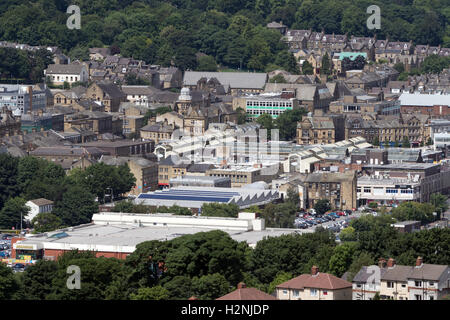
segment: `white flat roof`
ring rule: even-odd
[[[399,98],[401,105],[408,106],[428,106],[439,105],[450,106],[450,95],[440,94],[428,94],[412,93],[414,94],[408,93],[402,93]]]
[[[218,229],[191,227],[179,227],[153,226],[141,227],[126,225],[99,225],[91,224],[76,229],[72,231],[64,231],[69,235],[61,239],[49,238],[45,234],[39,235],[22,240],[16,243],[22,245],[33,245],[42,246],[46,249],[65,250],[75,250],[73,249],[110,252],[120,252],[129,253],[133,252],[138,244],[147,241],[155,240],[164,241],[173,239],[184,235],[193,234],[200,232],[207,232]],[[235,240],[241,242],[245,241],[253,247],[259,241],[268,236],[276,237],[284,234],[312,232],[311,230],[293,229],[274,229],[276,228],[257,231],[222,230],[227,233]]]

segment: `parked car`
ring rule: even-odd
[[[16,263],[12,268],[14,272],[24,272],[26,267],[24,264],[20,263]]]
[[[349,209],[343,211],[349,215],[351,215],[353,213],[352,210],[347,210]]]

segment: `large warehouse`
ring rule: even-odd
[[[70,250],[91,251],[96,252],[97,256],[113,257],[123,259],[134,251],[139,243],[152,240],[167,241],[184,235],[215,230],[222,230],[230,235],[234,240],[247,242],[253,248],[257,242],[268,236],[276,237],[284,234],[312,232],[312,230],[265,228],[264,219],[257,218],[255,214],[243,212],[237,218],[178,216],[167,214],[140,214],[118,213],[100,213],[94,215],[92,223],[36,235],[30,234],[24,239],[20,239],[13,244],[12,255],[13,259],[32,261],[43,258],[53,260],[65,252]]]
[[[137,205],[141,203],[145,205],[157,207],[161,206],[165,206],[169,207],[175,205],[182,207],[189,208],[195,211],[200,209],[204,203],[219,203],[236,204],[242,209],[247,208],[253,205],[262,205],[270,203],[279,198],[278,191],[272,190],[241,188],[219,188],[197,187],[189,187],[182,186],[174,188],[141,194],[134,200]]]

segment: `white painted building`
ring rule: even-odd
[[[416,261],[416,266],[413,266],[407,278],[409,295],[409,300],[437,300],[450,292],[450,269],[448,265],[444,265],[424,264],[421,257],[418,257]]]
[[[53,209],[53,201],[48,200],[43,198],[39,198],[39,199],[30,200],[26,202],[26,207],[27,205],[30,209],[30,210],[28,214],[25,218],[25,220],[31,222],[38,214],[51,212]]]
[[[420,202],[421,196],[421,182],[415,178],[408,179],[408,178],[403,179],[399,178],[389,178],[382,175],[374,175],[368,176],[359,177],[357,183],[357,198],[359,201],[360,205],[364,205],[370,202],[376,202],[382,205],[386,205],[406,201],[415,201]]]
[[[89,78],[88,70],[86,66],[81,64],[72,64],[68,65],[56,64],[50,64],[44,72],[45,77],[50,79],[55,85],[61,85],[65,82],[71,84],[77,82],[87,82]]]

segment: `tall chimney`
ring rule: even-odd
[[[388,268],[394,267],[396,263],[395,259],[391,258],[390,257],[387,263],[387,267],[390,267]]]
[[[385,268],[386,266],[386,260],[384,258],[380,258],[379,261],[378,266],[379,264],[379,268]]]
[[[319,272],[319,267],[318,267],[314,265],[315,266],[312,266],[311,270],[311,274],[314,276],[318,274]]]
[[[237,289],[241,289],[246,288],[246,284],[242,282],[241,282],[237,285]]]
[[[423,264],[423,258],[419,256],[416,261],[416,267],[421,267]]]

